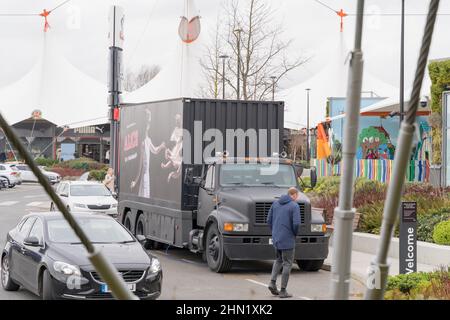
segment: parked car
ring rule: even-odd
[[[11,188],[21,183],[20,177],[20,172],[12,168],[10,164],[1,163],[0,166],[0,177],[2,177],[6,179],[8,183],[8,187]]]
[[[12,165],[19,170],[21,174],[22,180],[28,182],[37,182],[38,180],[27,164],[14,164],[16,165]],[[39,168],[52,184],[55,184],[61,181],[61,176],[57,173],[49,171],[46,170],[44,166],[38,166]]]
[[[117,216],[117,201],[107,187],[98,181],[62,181],[56,189],[56,192],[69,210],[76,212],[94,212],[106,214],[115,217]],[[50,208],[52,211],[56,209],[54,204],[52,201]]]
[[[59,212],[42,212],[26,215],[16,227],[8,233],[6,245],[1,254],[1,282],[4,289],[8,291],[17,291],[21,286],[46,300],[59,299],[113,299],[112,294],[91,263],[86,250],[68,224]],[[158,259],[144,249],[141,243],[127,230],[113,218],[103,215],[84,213],[78,213],[74,216],[81,225],[91,242],[101,247],[103,253],[118,270],[130,290],[141,299],[155,299],[160,296],[162,284],[162,271]]]

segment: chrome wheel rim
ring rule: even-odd
[[[214,260],[212,261],[217,261],[218,259],[219,253],[219,249],[220,243],[219,245],[219,240],[218,236],[214,234],[212,238],[210,239],[208,249],[210,257]]]
[[[7,257],[5,256],[2,262],[2,267],[1,276],[2,284],[5,288],[6,287],[9,280],[9,262]]]

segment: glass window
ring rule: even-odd
[[[24,222],[20,228],[19,233],[19,235],[23,237],[24,238],[27,236],[36,218],[34,217],[30,217]]]
[[[39,239],[39,243],[42,244],[43,244],[43,226],[41,220],[38,218],[37,218],[28,236],[31,237],[33,236]]]
[[[214,179],[215,166],[214,165],[210,165],[208,169],[205,181],[205,188],[208,189],[214,189],[215,186]]]
[[[80,225],[92,243],[112,243],[133,242],[135,241],[125,228],[113,219],[107,219],[101,218],[90,217],[86,218],[78,218],[77,220]],[[56,219],[47,221],[49,240],[56,243],[80,243],[80,241],[67,222],[63,219]]]
[[[99,185],[93,184],[95,185],[71,185],[70,188],[70,195],[73,196],[111,196],[111,192],[102,184],[97,184]]]

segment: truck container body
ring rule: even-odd
[[[156,248],[161,244],[188,248],[194,252],[204,253],[210,268],[218,272],[229,270],[232,260],[270,260],[276,256],[271,241],[271,233],[266,222],[269,207],[291,186],[298,186],[295,168],[290,161],[271,157],[280,152],[284,119],[284,102],[215,100],[181,98],[169,100],[122,106],[120,117],[120,145],[119,220],[134,233],[145,235],[149,246]],[[298,199],[302,224],[298,233],[296,256],[297,261],[309,261],[305,269],[316,269],[326,257],[328,252],[328,238],[322,229],[312,231],[312,224],[323,224],[322,216],[312,213],[309,199],[302,194]],[[280,169],[271,176],[262,172],[271,168],[272,159]]]

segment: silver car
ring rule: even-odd
[[[21,184],[22,181],[20,177],[20,172],[10,164],[1,163],[0,166],[0,177],[2,177],[6,179],[8,183],[8,187],[11,188],[15,186],[16,185]]]

